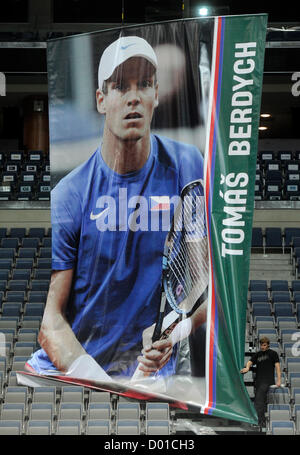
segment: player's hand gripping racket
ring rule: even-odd
[[[207,298],[208,288],[208,253],[205,210],[204,192],[201,180],[196,180],[185,186],[181,193],[179,203],[175,211],[170,230],[165,241],[163,256],[162,269],[161,304],[157,320],[152,337],[152,342],[168,337],[177,324],[183,319],[191,316]],[[134,381],[150,375],[137,368],[131,380]],[[167,302],[173,309],[165,316]]]

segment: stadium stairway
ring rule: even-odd
[[[274,280],[279,279],[291,281],[295,278],[291,261],[290,253],[278,253],[280,254],[274,253],[267,254],[259,253],[252,253],[250,259],[250,263],[249,280],[263,279],[266,280]]]

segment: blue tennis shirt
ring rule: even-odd
[[[66,316],[77,338],[87,353],[93,356],[109,375],[132,375],[137,365],[136,360],[142,349],[142,331],[155,322],[159,310],[163,246],[181,190],[189,182],[203,177],[203,157],[196,147],[151,134],[151,150],[146,163],[140,170],[122,175],[116,173],[105,164],[99,149],[85,162],[62,179],[53,190],[51,196],[52,243],[52,270],[66,270],[74,267],[73,288],[68,302]],[[45,351],[41,349],[36,351],[28,362],[36,371],[42,373],[46,370],[55,370]],[[166,374],[172,374],[175,358],[167,364]]]

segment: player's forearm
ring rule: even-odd
[[[280,364],[278,363],[277,362],[275,366],[277,381],[277,383],[281,383],[281,373]]]
[[[49,316],[43,321],[39,335],[39,342],[41,346],[45,351],[52,362],[59,371],[67,371],[74,360],[81,355],[86,353],[76,338],[71,328],[66,320],[60,315],[56,315],[55,320]]]
[[[252,362],[249,360],[246,365],[246,367],[249,371],[252,365]]]
[[[51,279],[46,306],[44,313],[38,340],[41,346],[46,352],[50,359],[59,371],[67,371],[72,362],[80,355],[86,353],[76,338],[69,324],[64,315],[69,296],[70,288],[72,282],[73,270],[53,272]]]

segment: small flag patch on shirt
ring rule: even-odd
[[[150,210],[153,211],[161,211],[170,210],[170,200],[169,196],[150,196]]]

